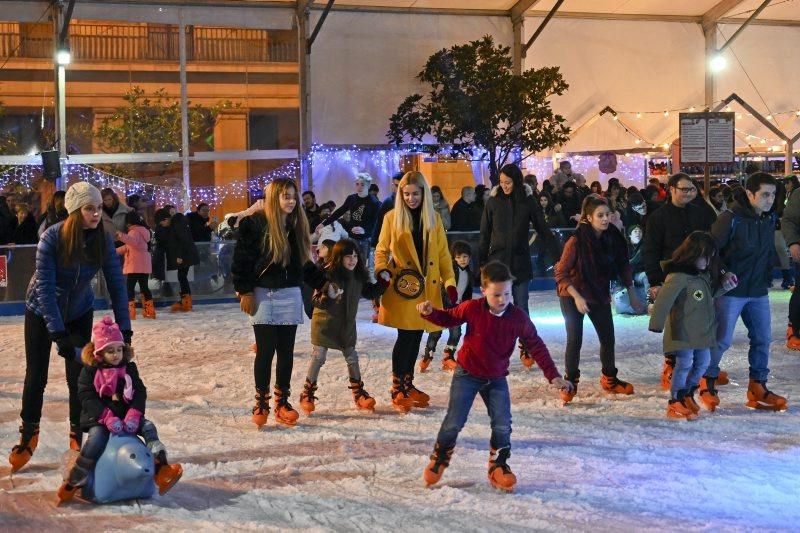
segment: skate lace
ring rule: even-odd
[[[285,395],[277,396],[276,407],[282,408],[288,410],[293,410],[293,408],[288,399],[288,394]]]
[[[489,470],[490,473],[498,468],[502,469],[503,473],[507,474],[511,472],[510,468],[507,464],[507,461],[510,456],[510,448],[503,448],[498,451],[497,456],[494,460],[492,466]]]
[[[405,377],[403,384],[405,385],[406,395],[411,392],[422,393],[419,389],[414,386],[413,382],[413,378],[410,374]]]
[[[629,384],[626,382],[621,380],[616,377],[607,377],[607,383],[610,389],[611,388],[618,386],[626,387]]]
[[[252,410],[253,414],[261,414],[265,411],[269,412],[269,406],[268,401],[270,398],[270,396],[263,394],[257,393],[255,397],[256,403]]]
[[[370,396],[363,388],[363,382],[351,384],[348,388],[352,390],[356,400],[370,398]]]
[[[317,390],[318,387],[316,385],[312,385],[306,384],[303,393],[300,395],[312,402],[318,399],[314,394]]]
[[[449,467],[449,461],[452,455],[453,451],[452,447],[448,448],[436,447],[434,451],[430,457],[430,459],[434,461],[434,465],[431,469],[433,472],[438,473],[440,467],[444,466],[445,467]]]
[[[26,451],[32,455],[33,451],[30,445],[30,441],[34,438],[33,437],[38,435],[39,431],[40,430],[36,429],[31,431],[27,431],[20,429],[21,436],[20,443],[12,447],[12,453],[16,453],[18,454]]]

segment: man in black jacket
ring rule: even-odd
[[[642,248],[642,257],[650,288],[650,298],[654,301],[665,278],[659,262],[669,259],[674,251],[692,231],[709,231],[715,219],[711,211],[702,208],[693,203],[698,191],[690,176],[684,173],[675,173],[668,181],[670,196],[665,204],[648,215]],[[661,377],[662,389],[669,390],[676,357],[672,354],[666,354]],[[717,384],[727,383],[727,374]]]
[[[355,180],[355,193],[348,196],[340,207],[323,220],[315,230],[321,231],[321,227],[330,224],[338,219],[346,212],[350,212],[350,221],[343,221],[342,225],[347,231],[351,238],[358,244],[365,262],[369,262],[370,252],[370,245],[375,223],[380,205],[379,201],[373,196],[368,194],[368,187],[372,179],[367,172],[358,173]]]
[[[480,207],[475,201],[475,191],[473,187],[467,186],[462,188],[461,197],[454,205],[451,211],[451,231],[479,231],[482,214]]]
[[[716,299],[715,305],[717,313],[716,345],[711,348],[710,362],[700,387],[700,399],[711,411],[720,403],[714,386],[720,372],[719,362],[731,344],[735,326],[740,315],[748,333],[749,343],[748,359],[749,367],[749,385],[747,391],[747,407],[760,410],[781,411],[788,409],[786,398],[773,393],[767,389],[769,355],[771,340],[771,314],[768,291],[776,258],[774,231],[776,216],[771,210],[776,195],[776,181],[774,177],[763,172],[757,172],[748,176],[744,192],[730,211],[723,212],[712,226],[711,232],[719,250],[720,258],[729,270],[726,276],[738,278],[738,286]]]

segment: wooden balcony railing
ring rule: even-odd
[[[70,25],[69,42],[74,61],[179,61],[178,27],[165,25],[107,25],[74,23]],[[247,29],[216,28],[192,26],[187,28],[187,61],[197,62],[250,63],[277,62],[297,62],[297,47],[290,32]],[[0,22],[0,57],[39,58],[51,58],[53,53],[52,29],[47,25],[34,25]]]

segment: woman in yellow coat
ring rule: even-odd
[[[393,385],[391,394],[393,406],[404,413],[413,407],[427,407],[430,397],[413,386],[413,373],[423,333],[442,329],[422,318],[416,308],[416,304],[429,300],[437,308],[442,308],[442,284],[454,302],[457,298],[452,262],[444,229],[440,217],[434,210],[429,187],[422,173],[413,171],[405,174],[399,184],[394,209],[386,214],[375,253],[375,272],[389,285],[381,300],[378,323],[397,329],[398,335],[392,354]]]

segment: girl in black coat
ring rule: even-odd
[[[180,301],[170,306],[173,312],[182,311],[192,311],[192,301],[191,290],[188,280],[188,274],[190,267],[199,263],[199,254],[186,218],[182,213],[175,213],[171,218],[167,240],[166,253],[168,270],[177,270],[177,275],[180,287]]]
[[[85,485],[97,459],[102,455],[111,434],[120,435],[124,433],[141,435],[154,457],[156,467],[154,478],[161,494],[167,492],[182,476],[181,464],[168,464],[165,446],[159,441],[155,425],[144,417],[147,393],[134,362],[132,348],[126,345],[119,327],[110,316],[106,316],[92,327],[92,341],[84,347],[81,358],[84,365],[78,381],[78,393],[82,407],[80,420],[82,429],[88,432],[88,437],[68,475],[58,491],[59,501],[69,501],[79,488]]]
[[[530,249],[528,242],[531,224],[553,257],[557,257],[557,246],[553,235],[538,204],[534,199],[532,193],[524,184],[521,170],[515,165],[509,164],[502,167],[499,179],[500,186],[493,189],[485,207],[481,224],[479,247],[479,261],[481,266],[490,261],[497,260],[507,265],[515,279],[512,288],[514,304],[528,313],[528,284],[533,276]]]
[[[275,417],[278,422],[290,426],[295,425],[299,415],[289,402],[295,338],[298,325],[303,323],[303,306],[300,285],[304,281],[314,288],[320,287],[317,268],[311,260],[310,231],[304,210],[298,205],[299,193],[293,179],[277,178],[268,184],[265,190],[264,209],[242,219],[239,228],[239,237],[234,251],[231,269],[234,287],[240,299],[240,307],[250,318],[256,341],[256,358],[254,364],[254,378],[256,386],[256,398],[252,420],[260,428],[266,423],[269,412],[269,388],[273,358],[277,355],[275,387]]]

